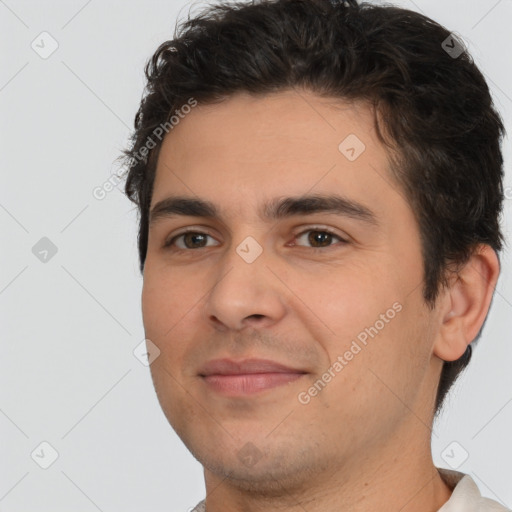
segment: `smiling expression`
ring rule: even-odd
[[[142,300],[145,333],[162,353],[151,365],[153,382],[166,417],[192,453],[210,471],[266,485],[276,479],[298,482],[324,468],[354,467],[361,453],[383,450],[399,438],[410,446],[429,437],[428,428],[441,361],[431,355],[440,318],[422,302],[423,269],[419,230],[412,210],[388,169],[388,155],[375,134],[372,115],[367,105],[322,99],[312,93],[289,91],[257,98],[241,92],[216,105],[198,105],[165,137],[159,156],[154,185]],[[306,404],[298,400],[320,380],[326,381]],[[354,344],[364,331],[367,343],[354,350]],[[382,318],[395,305],[393,318]],[[345,362],[342,367],[334,365],[341,355]],[[321,378],[330,370],[331,379]]]

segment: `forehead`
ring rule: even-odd
[[[247,93],[238,93],[220,103],[196,106],[183,116],[163,140],[157,165],[152,205],[170,195],[200,195],[220,204],[236,208],[239,213],[257,200],[268,200],[283,194],[299,196],[311,192],[325,193],[334,191],[372,201],[382,194],[385,188],[391,189],[388,193],[397,193],[388,168],[388,156],[375,131],[373,113],[367,105],[330,98],[322,98],[313,93],[304,91],[286,91],[262,96],[253,96]]]
[[[339,142],[347,135],[354,134],[364,145],[377,148],[381,146],[374,133],[373,116],[369,106],[360,102],[349,102],[338,99],[320,97],[309,91],[285,91],[276,93],[256,96],[240,92],[219,103],[198,105],[185,114],[164,139],[162,150],[170,146],[178,159],[186,151],[188,159],[200,158],[208,148],[218,159],[222,156],[247,159],[249,150],[252,156],[272,156],[279,160],[309,157],[317,160],[319,151],[337,154]],[[202,150],[191,153],[191,146]],[[225,148],[229,148],[229,155],[224,154]]]

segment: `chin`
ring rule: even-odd
[[[283,497],[283,489],[300,491],[323,469],[319,466],[325,465],[314,459],[314,454],[308,451],[293,449],[293,459],[283,452],[282,446],[265,446],[265,453],[254,451],[249,441],[237,452],[231,447],[227,448],[217,445],[213,451],[210,444],[214,441],[208,441],[209,446],[203,444],[199,447],[186,446],[192,454],[203,466],[207,482],[214,474],[219,481],[224,480],[241,491],[272,498]]]

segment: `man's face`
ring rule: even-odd
[[[366,106],[323,100],[311,93],[284,92],[259,98],[240,93],[221,104],[195,107],[165,138],[159,158],[151,207],[168,198],[182,197],[211,202],[218,211],[218,217],[188,215],[156,216],[150,227],[142,300],[145,334],[162,352],[151,366],[155,388],[165,415],[188,448],[211,474],[225,475],[267,489],[277,481],[302,482],[326,470],[353,472],[375,453],[385,460],[386,450],[396,450],[398,441],[412,451],[430,439],[429,427],[441,361],[431,353],[440,322],[436,310],[430,312],[422,300],[423,274],[419,232],[412,210],[391,177],[386,154],[375,133],[372,114]],[[263,206],[273,201],[310,196],[340,196],[351,205],[343,211],[305,212],[303,208],[275,217],[262,217]],[[256,358],[273,361],[292,369],[279,373],[256,366],[241,367],[238,375],[227,376],[225,369],[204,366],[222,358],[236,363]],[[177,238],[167,249],[163,245],[188,228],[196,233]]]

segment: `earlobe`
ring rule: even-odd
[[[486,318],[500,271],[498,258],[494,250],[486,244],[481,244],[464,266],[450,282],[449,286],[443,292],[443,296],[440,302],[440,329],[434,347],[434,354],[445,361],[453,361],[461,358],[467,347],[476,337]]]

